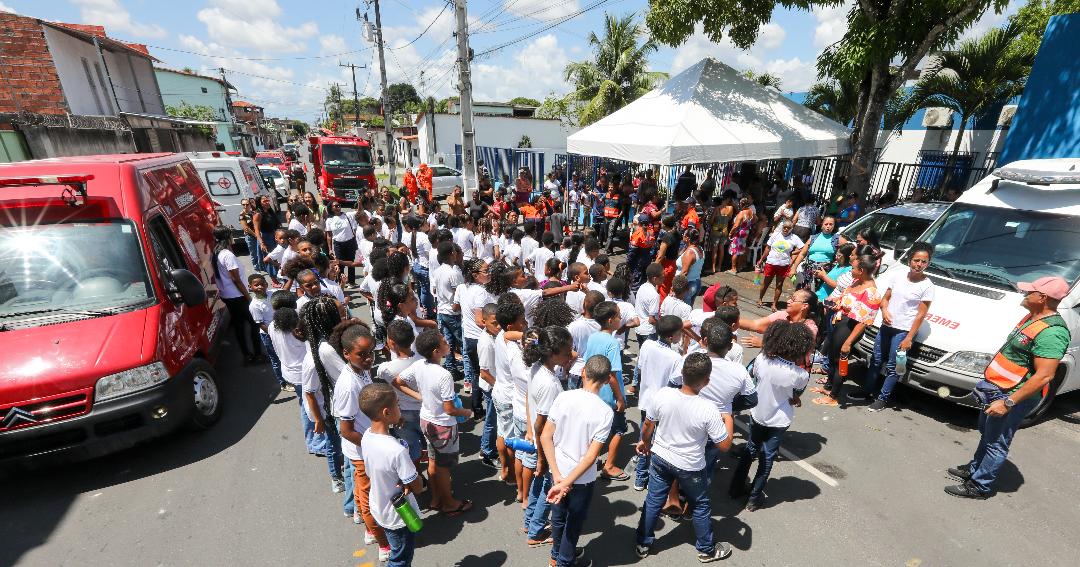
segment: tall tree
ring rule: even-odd
[[[570,97],[583,103],[579,117],[579,123],[584,126],[592,123],[623,107],[655,87],[659,82],[667,78],[666,73],[648,71],[648,57],[658,49],[658,45],[652,38],[639,43],[646,31],[637,23],[633,14],[618,17],[610,14],[605,14],[603,37],[598,37],[594,31],[589,34],[588,42],[594,53],[594,59],[569,63],[565,70],[565,79],[575,85]]]
[[[416,90],[411,84],[405,83],[395,83],[389,85],[387,88],[392,109],[396,112],[404,108],[408,105],[420,106],[421,100]]]
[[[955,49],[936,54],[936,60],[914,87],[912,97],[917,108],[942,107],[951,109],[960,118],[953,146],[942,181],[943,186],[951,177],[968,121],[998,107],[1022,92],[1033,62],[1035,53],[1030,43],[1015,44],[1022,28],[1014,23],[1003,28],[994,28],[981,37],[962,42]]]
[[[329,89],[324,101],[324,105],[327,112],[329,125],[340,128],[343,122],[342,118],[343,114],[343,97],[341,89],[338,85],[332,84]]]
[[[864,196],[869,186],[875,144],[887,104],[931,49],[953,43],[960,33],[992,5],[999,13],[1008,0],[859,0],[848,14],[848,29],[841,40],[827,48],[818,60],[819,74],[860,85],[860,92],[848,189]],[[776,0],[760,2],[741,0],[651,0],[646,22],[653,38],[670,45],[679,45],[694,33],[696,25],[700,22],[706,36],[715,43],[727,35],[735,45],[746,49],[753,44],[762,25],[768,23],[776,6],[808,10],[818,7],[841,5],[841,0]]]
[[[813,84],[808,91],[803,102],[804,106],[816,111],[837,122],[847,126],[851,125],[857,114],[859,92],[858,85],[849,81],[838,81],[834,79],[830,79]]]
[[[1080,12],[1080,0],[1030,0],[1010,18],[1010,23],[1019,27],[1021,33],[1016,47],[1033,53],[1037,52],[1050,17],[1057,15]]]

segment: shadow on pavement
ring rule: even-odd
[[[13,471],[0,473],[0,479],[6,487],[0,529],[4,542],[0,547],[0,565],[14,565],[28,551],[45,544],[80,495],[179,468],[208,458],[239,442],[254,426],[268,407],[281,393],[269,364],[253,367],[243,367],[239,353],[226,342],[223,346],[217,366],[224,408],[222,418],[212,429],[202,432],[179,431],[172,435],[113,454],[87,461],[47,466],[31,471]]]
[[[457,567],[497,567],[505,564],[508,558],[506,552],[502,551],[493,551],[481,556],[471,555],[465,557],[454,565]]]

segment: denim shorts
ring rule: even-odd
[[[613,412],[613,418],[608,440],[617,435],[625,435],[627,432],[627,423],[625,411],[619,412]]]
[[[514,434],[510,437],[518,437],[524,439],[526,428],[526,420],[514,417],[513,420]],[[530,453],[519,451],[515,451],[515,458],[521,461],[525,467],[525,462]],[[533,454],[533,464],[530,468],[535,468],[535,454]]]
[[[505,439],[511,437],[519,436],[522,431],[516,429],[514,420],[512,403],[503,404],[492,401],[496,411],[497,423],[497,436]]]
[[[407,442],[410,456],[410,460],[415,461],[419,460],[421,456],[421,451],[424,445],[424,435],[420,423],[419,410],[401,410],[402,425],[394,430],[396,437]]]
[[[514,454],[516,458],[521,461],[523,467],[529,469],[535,470],[537,465],[537,452],[530,452],[518,451]]]

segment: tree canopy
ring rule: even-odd
[[[175,117],[201,121],[218,122],[222,120],[222,117],[218,115],[213,107],[202,105],[192,105],[183,100],[179,105],[173,106],[168,104],[165,108],[167,115]],[[199,125],[194,127],[207,137],[214,137],[214,131],[212,127],[207,125]]]
[[[518,96],[508,101],[508,104],[516,105],[529,106],[539,107],[542,103],[538,100],[526,97],[522,97]]]
[[[418,106],[422,102],[416,90],[411,84],[405,83],[395,83],[388,86],[387,89],[391,106],[396,111],[410,104]]]
[[[1016,25],[1021,33],[1016,43],[1017,47],[1027,52],[1035,53],[1040,45],[1046,27],[1051,17],[1056,15],[1080,12],[1080,0],[1029,0],[1027,4],[1020,8],[1010,19],[1010,24]]]

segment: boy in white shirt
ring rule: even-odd
[[[588,289],[594,290],[603,294],[606,300],[610,300],[606,287],[605,282],[608,276],[607,268],[600,264],[593,264],[588,269],[590,276],[590,281],[588,284]]]
[[[465,354],[462,342],[462,318],[460,305],[455,301],[455,293],[459,285],[464,283],[463,275],[458,265],[461,260],[458,256],[458,251],[453,242],[445,241],[438,244],[438,267],[432,272],[431,283],[437,302],[436,310],[438,327],[444,338],[451,347],[451,355],[444,358],[443,366],[447,371],[463,374],[463,368],[455,361],[454,352]],[[471,387],[462,393],[467,397],[472,395]]]
[[[587,289],[567,292],[565,296],[565,301],[571,308],[579,318],[584,312],[584,308],[583,303],[591,278],[585,265],[579,262],[575,262],[568,265],[567,272],[568,283],[582,285]]]
[[[730,450],[733,424],[729,416],[725,418],[713,404],[697,395],[710,381],[711,362],[704,353],[694,353],[687,357],[682,370],[682,386],[678,389],[670,388],[659,391],[648,408],[646,421],[642,424],[642,440],[636,445],[640,457],[651,455],[649,488],[638,526],[635,550],[639,557],[646,558],[655,540],[655,528],[672,484],[677,481],[692,513],[698,561],[704,563],[726,559],[732,552],[729,545],[713,540],[709,486],[704,451],[705,445],[712,442],[722,451]]]
[[[640,324],[640,319],[633,305],[627,300],[630,291],[628,282],[620,277],[612,277],[607,279],[606,286],[610,300],[614,302],[618,305],[621,319],[621,324],[616,336],[625,354],[627,338],[631,329],[636,329]]]
[[[452,493],[450,468],[458,463],[459,454],[459,433],[456,417],[471,418],[473,414],[470,409],[454,407],[455,396],[452,375],[440,366],[444,357],[449,354],[449,346],[436,329],[425,329],[415,340],[416,351],[423,359],[406,369],[405,374],[414,376],[422,399],[420,417],[430,456],[428,470],[432,491],[430,507],[454,517],[472,508],[472,502],[468,500],[457,500]]]
[[[492,469],[500,469],[499,458],[496,435],[497,425],[497,416],[492,395],[492,391],[496,381],[495,374],[495,340],[500,331],[496,318],[497,303],[487,303],[482,310],[482,316],[484,323],[484,329],[477,343],[478,373],[480,378],[479,383],[479,388],[484,399],[485,414],[480,446],[481,460],[482,464]]]
[[[593,311],[594,307],[605,300],[601,293],[589,290],[585,295],[583,303],[583,313],[582,317],[572,322],[568,327],[572,337],[576,357],[569,369],[567,380],[567,389],[571,390],[581,388],[582,376],[585,364],[584,354],[586,349],[589,337],[601,330],[601,326],[593,317]]]
[[[638,400],[638,405],[641,415],[641,424],[645,423],[648,411],[657,393],[668,386],[677,377],[682,379],[678,373],[682,362],[682,357],[677,349],[682,340],[683,328],[681,320],[673,316],[663,316],[657,324],[658,339],[647,341],[640,347],[637,363],[642,375]],[[650,457],[646,454],[637,458],[635,473],[634,491],[645,491],[648,482]]]
[[[729,326],[715,317],[706,321],[702,326],[702,343],[705,343],[712,366],[709,384],[699,393],[702,398],[710,401],[724,414],[732,416],[737,412],[754,407],[757,403],[757,393],[756,386],[745,367],[739,362],[734,362],[726,357],[729,348],[734,344],[734,336]],[[720,453],[711,445],[706,447],[705,457],[710,478]]]
[[[419,508],[414,495],[422,491],[422,481],[409,461],[408,451],[389,435],[389,429],[400,418],[399,407],[395,400],[395,391],[387,384],[376,383],[365,386],[359,393],[359,409],[370,421],[370,428],[362,438],[361,451],[370,483],[370,514],[382,529],[389,544],[389,552],[384,560],[380,549],[380,561],[388,561],[391,566],[411,566],[415,545],[414,534],[407,527],[394,508],[393,501],[404,492],[415,513],[419,514]]]
[[[585,522],[597,474],[596,460],[608,439],[614,414],[613,410],[598,395],[600,388],[610,380],[612,364],[602,355],[595,355],[586,362],[582,389],[559,393],[550,409],[541,438],[543,455],[551,472],[553,486],[546,497],[551,504],[552,546],[550,557],[556,567],[568,567],[582,564],[576,557],[576,545]]]
[[[345,329],[341,336],[342,351],[347,363],[343,368],[335,383],[332,395],[332,412],[338,419],[342,453],[346,461],[345,474],[351,473],[353,492],[345,497],[355,499],[356,508],[367,529],[366,535],[379,544],[380,560],[390,555],[390,546],[382,529],[373,516],[369,505],[370,483],[361,449],[362,440],[371,423],[370,419],[360,411],[359,401],[362,389],[371,384],[370,370],[374,359],[374,339],[366,325],[357,323]]]
[[[663,280],[663,266],[658,263],[652,263],[645,270],[646,282],[640,286],[637,292],[635,303],[635,310],[639,318],[639,325],[636,329],[636,334],[640,350],[647,340],[657,338],[655,326],[661,316],[659,312],[661,302],[657,287]],[[633,395],[640,382],[640,372],[636,364],[632,381],[626,393]]]
[[[248,305],[248,309],[259,330],[259,338],[276,378],[282,391],[292,391],[291,387],[283,378],[280,361],[275,352],[271,339],[267,332],[269,326],[273,320],[273,311],[267,294],[268,284],[263,274],[257,272],[248,276],[248,288],[251,294],[251,300]]]
[[[689,340],[697,341],[701,338],[693,331],[692,325],[691,314],[693,310],[691,306],[680,298],[686,295],[689,286],[689,282],[685,275],[678,275],[673,278],[672,284],[670,292],[660,305],[659,312],[660,316],[673,315],[679,318],[684,323],[684,329]]]

